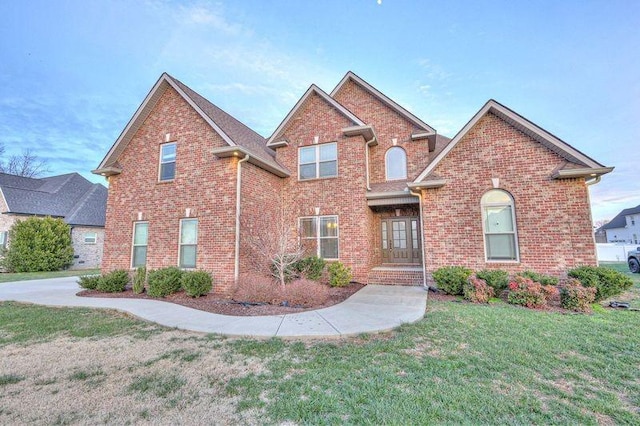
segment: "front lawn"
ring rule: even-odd
[[[69,270],[45,272],[14,273],[0,273],[0,283],[4,282],[8,282],[30,280],[41,279],[56,278],[74,276],[98,274],[100,273],[100,269],[88,269],[86,270]]]
[[[128,423],[161,421],[171,423],[221,422],[254,424],[290,422],[297,423],[352,423],[385,424],[466,423],[551,424],[640,423],[640,312],[601,309],[590,315],[534,311],[499,303],[490,306],[456,302],[430,301],[425,319],[389,333],[338,340],[315,340],[301,341],[236,339],[165,329],[115,314],[81,309],[56,309],[0,302],[0,423]],[[639,292],[638,280],[632,291]]]

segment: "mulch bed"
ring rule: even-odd
[[[157,298],[151,297],[145,293],[135,294],[130,287],[120,293],[105,293],[94,290],[82,290],[77,295],[83,297],[118,298],[145,299],[165,301],[208,312],[227,315],[242,316],[278,315],[308,311],[332,306],[345,300],[359,290],[363,288],[364,284],[352,283],[348,286],[340,288],[330,288],[330,296],[327,302],[321,305],[314,306],[296,307],[266,304],[254,305],[243,303],[211,293],[197,298],[188,297],[183,290],[163,298]]]

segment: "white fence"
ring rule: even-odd
[[[614,243],[596,243],[597,257],[598,261],[612,261],[627,262],[627,253],[632,250],[634,250],[639,246],[635,244],[633,245],[618,244]]]

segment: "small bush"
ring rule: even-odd
[[[348,286],[350,282],[352,277],[351,268],[347,267],[340,262],[333,262],[328,266],[329,278],[329,283],[331,287],[343,287]]]
[[[464,298],[474,303],[488,303],[489,299],[493,297],[494,293],[494,289],[485,282],[484,280],[477,277],[470,277],[464,285],[463,290]]]
[[[102,277],[99,275],[86,275],[84,276],[80,276],[78,282],[77,282],[82,288],[90,290],[94,290],[97,289],[99,283]]]
[[[571,279],[560,289],[560,300],[563,308],[579,312],[590,312],[590,304],[594,302],[597,290],[595,287],[583,287],[578,279]]]
[[[502,270],[498,269],[494,270],[489,270],[485,269],[476,273],[476,277],[480,279],[485,281],[489,286],[493,288],[495,296],[499,296],[507,287],[509,283],[509,275],[507,271]]]
[[[309,256],[298,261],[295,265],[296,270],[303,276],[307,279],[317,281],[321,279],[326,264],[325,260],[316,256]]]
[[[197,297],[208,294],[212,289],[212,277],[207,271],[190,271],[188,272],[184,272],[181,277],[181,285],[187,295],[191,297]]]
[[[147,293],[153,297],[165,297],[168,295],[175,293],[180,290],[181,286],[180,282],[182,271],[176,267],[168,267],[148,272],[148,288]]]
[[[255,274],[244,274],[239,277],[234,293],[233,299],[240,302],[263,303],[270,303],[268,304],[279,303],[282,299],[282,292],[281,287],[272,277]]]
[[[606,267],[580,266],[569,271],[568,274],[570,277],[578,279],[584,287],[592,287],[596,288],[596,292],[595,301],[600,301],[619,294],[627,290],[633,286],[633,281],[622,273]]]
[[[529,308],[541,308],[546,306],[546,295],[541,284],[530,279],[520,276],[516,276],[514,280],[508,285],[509,291],[507,301],[509,303],[528,307]]]
[[[146,267],[142,266],[142,267],[137,268],[133,279],[133,284],[132,289],[135,294],[141,294],[144,290],[146,282],[147,275],[146,271]]]
[[[530,279],[535,282],[539,283],[544,286],[548,285],[552,285],[554,286],[558,284],[559,280],[558,278],[553,276],[537,273],[533,271],[527,270],[529,271],[524,271],[517,274],[519,276]]]
[[[97,290],[104,292],[114,293],[115,292],[123,292],[129,282],[129,276],[127,270],[114,270],[102,276],[97,285]]]
[[[473,272],[472,270],[461,266],[449,266],[440,268],[433,272],[433,278],[437,285],[438,289],[448,294],[455,295],[462,295],[464,285]]]
[[[543,286],[542,287],[543,293],[545,294],[545,298],[547,302],[559,302],[559,298],[560,292],[557,286],[553,285],[545,285]]]
[[[306,279],[298,279],[286,285],[283,296],[284,298],[290,306],[301,306],[305,307],[322,305],[328,300],[330,291],[328,287],[312,280]]]

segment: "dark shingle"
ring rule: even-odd
[[[640,205],[633,208],[624,209],[608,223],[602,226],[600,229],[605,229],[624,228],[626,225],[626,221],[625,216],[635,214],[640,214]]]
[[[104,226],[106,209],[107,189],[99,184],[93,184],[78,174],[74,173],[44,178],[27,178],[0,173],[0,185],[9,213],[58,217],[65,218],[66,222],[72,225]]]

